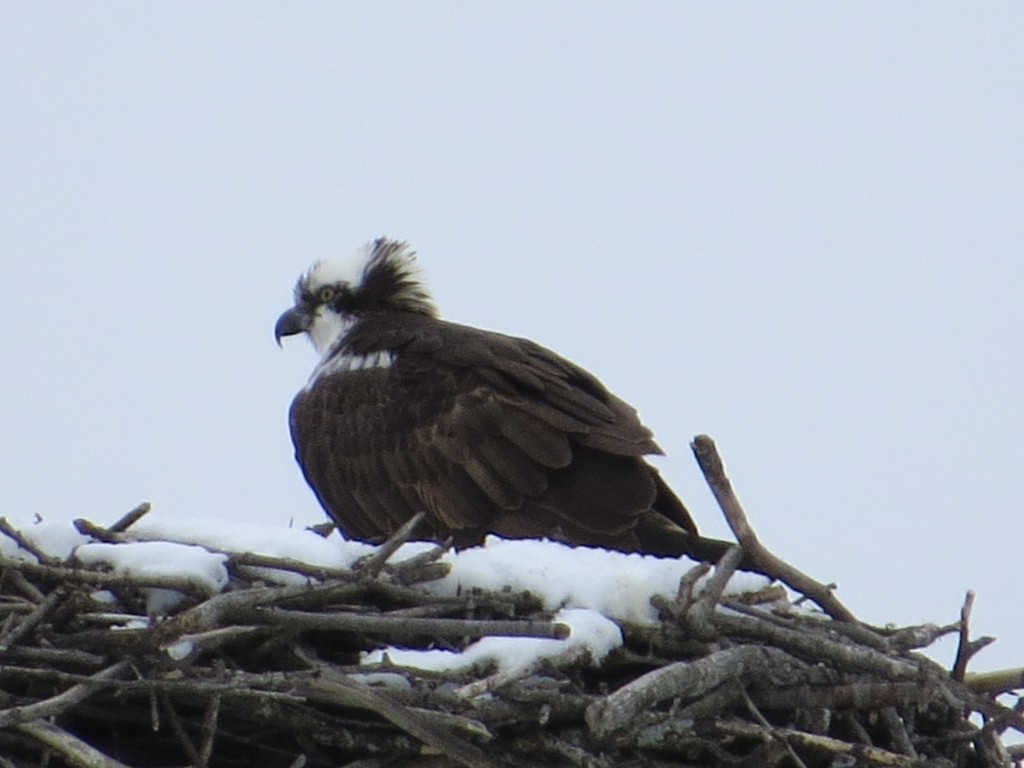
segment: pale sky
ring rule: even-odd
[[[443,313],[449,319],[535,339],[588,368],[638,409],[669,456],[658,464],[707,534],[727,532],[687,446],[702,431],[715,437],[750,517],[767,546],[816,578],[840,584],[840,596],[859,617],[874,622],[955,621],[966,588],[978,590],[973,630],[1001,638],[974,661],[977,669],[1019,665],[1024,622],[1018,579],[1024,427],[1021,348],[1024,307],[1024,7],[1019,4],[691,3],[99,3],[82,4],[3,3],[0,10],[0,353],[3,364],[0,514],[111,521],[144,499],[160,514],[304,524],[323,519],[292,458],[285,411],[316,361],[307,343],[274,346],[272,329],[298,275],[312,260],[346,253],[384,233],[415,245]]]

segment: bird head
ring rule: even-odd
[[[280,316],[275,326],[275,337],[279,344],[283,337],[306,332],[319,354],[326,355],[362,317],[381,312],[412,312],[436,317],[437,311],[432,299],[422,280],[422,273],[415,259],[415,254],[405,242],[380,238],[359,249],[348,258],[318,261],[298,279],[294,291],[294,305]]]

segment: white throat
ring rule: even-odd
[[[323,306],[319,306],[316,310],[313,320],[307,332],[309,339],[323,361],[351,329],[355,322],[353,318],[343,316]]]

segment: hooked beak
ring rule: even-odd
[[[277,321],[274,328],[275,338],[279,346],[281,346],[281,339],[286,336],[289,336],[308,331],[312,323],[313,317],[311,313],[297,306],[289,309],[282,314]]]

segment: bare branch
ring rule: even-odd
[[[498,764],[473,745],[450,733],[443,720],[410,710],[378,692],[341,674],[326,666],[320,666],[321,679],[311,681],[300,687],[300,691],[310,699],[338,705],[367,709],[376,713],[416,738],[436,749],[460,765],[470,768],[495,768]]]
[[[31,737],[60,755],[74,768],[130,768],[130,767],[105,755],[82,740],[50,722],[41,719],[30,722],[21,723],[15,726],[17,730]]]
[[[418,618],[405,616],[395,617],[350,613],[312,613],[271,608],[267,609],[254,608],[231,610],[231,616],[236,620],[269,625],[289,627],[300,630],[334,630],[387,636],[393,640],[400,641],[426,635],[438,638],[471,638],[487,636],[512,636],[563,639],[568,637],[569,629],[566,624],[548,622]]]
[[[375,552],[369,555],[356,564],[355,568],[364,575],[375,576],[384,566],[389,558],[404,544],[411,539],[416,529],[426,516],[426,512],[420,511],[415,514],[406,521],[389,539],[379,546]]]
[[[697,698],[728,681],[747,681],[768,677],[785,684],[801,684],[809,681],[810,672],[805,665],[778,649],[747,645],[724,650],[693,662],[680,662],[650,672],[589,707],[586,716],[589,729],[599,738],[607,737],[633,723],[639,714],[666,699],[676,697]]]
[[[39,563],[52,564],[56,562],[55,558],[46,553],[41,550],[32,542],[19,531],[10,524],[6,517],[0,517],[0,532],[15,542],[19,548],[31,554],[37,559]],[[6,563],[12,560],[4,559]]]
[[[966,673],[963,682],[969,689],[977,693],[996,693],[1024,689],[1024,666],[1015,668],[999,670],[981,673]]]
[[[102,689],[104,681],[119,676],[131,666],[127,660],[123,660],[90,677],[88,681],[80,683],[62,693],[34,704],[11,707],[0,711],[0,728],[28,722],[38,719],[56,716],[80,703]]]
[[[840,621],[856,622],[854,615],[836,599],[830,588],[816,581],[777,557],[761,544],[746,516],[725,473],[723,463],[711,438],[705,435],[698,435],[692,443],[693,452],[726,519],[750,563],[750,569],[778,579],[815,602],[829,615]]]
[[[142,502],[133,509],[117,520],[112,525],[108,526],[108,530],[113,533],[122,533],[151,511],[151,504],[148,502]]]

